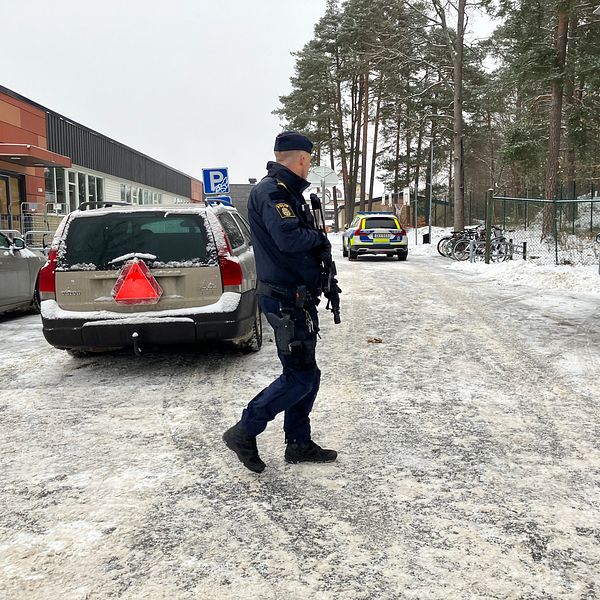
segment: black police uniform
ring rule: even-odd
[[[283,367],[283,374],[252,399],[243,413],[240,424],[250,436],[259,435],[279,412],[285,411],[284,426],[286,442],[300,444],[310,441],[311,435],[309,415],[319,388],[321,373],[317,366],[315,355],[318,327],[317,306],[320,294],[320,264],[319,249],[327,243],[324,235],[315,228],[313,217],[302,195],[309,183],[279,163],[268,162],[268,175],[252,189],[248,204],[248,213],[253,242],[258,279],[258,301],[262,311],[274,329],[279,357]]]

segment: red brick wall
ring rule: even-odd
[[[47,149],[46,128],[46,116],[44,111],[23,101],[11,97],[0,92],[0,142],[20,144],[28,144]],[[18,168],[14,163],[0,162],[0,170],[10,170],[14,172],[25,173],[26,198],[28,202],[45,202],[44,168]]]
[[[191,179],[191,202],[203,202],[203,186],[201,182],[195,179]]]

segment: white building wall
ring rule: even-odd
[[[166,205],[171,205],[177,202],[191,202],[191,198],[183,196],[176,196],[170,192],[129,180],[116,178],[110,175],[73,164],[70,170],[95,176],[103,179],[104,185],[104,200],[121,201],[121,184],[129,185],[135,187],[145,189],[151,192],[156,192],[162,194],[162,199],[161,204]]]

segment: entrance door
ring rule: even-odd
[[[0,174],[0,229],[12,229],[10,222],[9,208],[10,206],[10,199],[9,178]]]
[[[22,176],[14,176],[10,174],[0,172],[0,229],[12,229],[21,230],[20,215],[20,206],[22,199],[23,185]]]

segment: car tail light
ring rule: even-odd
[[[238,262],[233,259],[233,257],[232,256],[219,256],[219,265],[221,273],[222,283],[223,287],[230,286],[242,286],[243,276],[241,268]]]
[[[38,282],[40,294],[55,294],[55,272],[57,264],[57,248],[51,248],[48,253],[47,261],[44,266],[40,269]]]
[[[143,261],[138,259],[135,259],[125,264],[112,291],[112,295],[117,303],[130,305],[147,304],[156,304],[159,300],[163,292],[160,286]]]
[[[240,288],[243,282],[243,275],[241,267],[239,263],[231,254],[231,246],[225,231],[223,231],[223,238],[224,244],[219,244],[218,251],[218,258],[223,288],[233,286]]]
[[[364,221],[364,220],[361,219],[358,224],[358,226],[354,233],[355,236],[360,236],[365,234],[365,233],[362,229],[362,225]]]

